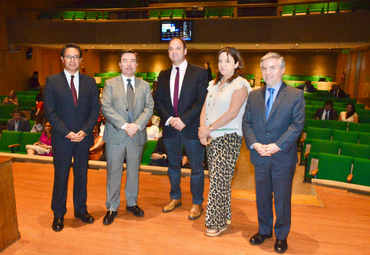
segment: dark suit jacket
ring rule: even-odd
[[[310,86],[305,92],[315,92],[315,90],[314,86]],[[297,88],[304,91],[305,87],[305,84],[302,84],[297,87]]]
[[[340,89],[339,88],[338,92],[334,93],[335,92],[331,89],[329,92],[331,95],[332,93],[334,97],[339,98],[346,98],[346,94],[344,90]]]
[[[61,73],[55,74],[47,77],[44,92],[44,103],[45,115],[52,127],[52,147],[68,147],[72,145],[72,142],[66,137],[71,131],[76,133],[81,130],[85,132],[87,135],[82,141],[76,144],[82,147],[90,147],[94,144],[93,129],[98,119],[100,108],[98,98],[97,86],[94,78],[88,76],[81,73],[79,73],[79,91],[77,108],[74,104],[71,91],[66,78],[63,70]]]
[[[19,123],[18,127],[18,131],[25,131],[29,132],[30,130],[30,123],[28,119],[23,117],[21,117]],[[15,123],[14,118],[10,119],[9,119],[7,123],[7,130],[12,131],[16,130],[15,129]]]
[[[200,114],[207,92],[207,87],[208,83],[207,78],[207,73],[206,69],[188,63],[187,69],[184,77],[178,103],[178,114],[180,118],[186,126],[182,131],[182,133],[185,139],[194,140],[198,139],[198,131]],[[161,72],[158,78],[158,82],[157,89],[154,94],[155,104],[155,108],[161,119],[161,123],[163,127],[163,134],[164,138],[171,138],[175,137],[177,130],[170,126],[164,126],[169,117],[175,116],[175,114],[171,100],[170,89],[170,78],[172,67],[162,72]]]
[[[283,82],[276,97],[271,110],[269,119],[266,122],[265,109],[265,98],[266,86],[253,91],[249,94],[245,113],[243,117],[243,133],[248,149],[256,142],[263,144],[275,143],[281,150],[269,157],[263,157],[258,154],[256,150],[251,149],[251,164],[261,166],[265,161],[270,160],[274,164],[281,166],[290,166],[294,165],[298,162],[297,153],[297,141],[304,127],[305,113],[305,102],[303,96],[303,92],[287,85]]]
[[[329,120],[338,120],[338,113],[335,109],[331,109],[333,110],[330,110],[329,116]],[[322,115],[324,111],[324,107],[317,109],[316,113],[313,115],[313,119],[321,119]]]

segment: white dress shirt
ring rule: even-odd
[[[75,90],[76,90],[77,98],[78,100],[79,94],[79,73],[78,71],[74,74],[74,79],[73,79]],[[71,89],[71,75],[73,74],[71,74],[67,71],[64,69],[64,73],[65,73],[68,84]]]

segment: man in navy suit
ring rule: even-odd
[[[7,130],[12,131],[25,131],[29,132],[30,130],[30,123],[28,119],[24,117],[21,116],[21,113],[19,109],[18,108],[14,108],[16,109],[13,109],[12,114],[13,118],[8,120],[7,125]]]
[[[243,132],[247,147],[250,151],[251,162],[255,167],[256,196],[259,230],[249,241],[253,245],[258,245],[263,243],[265,239],[272,237],[273,227],[276,238],[274,248],[277,253],[283,253],[288,249],[287,238],[291,224],[291,204],[292,182],[298,160],[297,153],[297,141],[304,127],[305,111],[305,102],[303,96],[303,92],[285,84],[281,79],[285,71],[285,62],[283,57],[276,53],[269,53],[261,59],[262,78],[266,81],[266,86],[251,92],[249,96],[243,120]],[[273,226],[273,198],[274,198],[276,217],[275,226]]]
[[[166,213],[172,211],[178,206],[182,205],[181,196],[182,195],[180,186],[181,176],[182,146],[184,145],[189,161],[191,170],[191,190],[193,197],[193,205],[188,216],[189,220],[194,220],[200,217],[203,210],[202,208],[204,185],[204,169],[203,165],[204,153],[205,148],[200,143],[198,137],[199,117],[207,92],[207,73],[206,69],[189,64],[185,57],[187,53],[186,45],[184,41],[178,38],[174,38],[170,41],[168,52],[173,66],[159,74],[157,89],[154,94],[155,102],[155,108],[160,116],[163,127],[163,140],[167,153],[169,165],[168,172],[171,185],[170,198],[170,202],[165,205],[162,211]]]
[[[74,187],[73,188],[74,216],[81,219],[84,223],[94,223],[94,218],[88,213],[86,204],[87,196],[87,173],[89,154],[89,148],[94,144],[93,135],[93,129],[98,119],[100,107],[98,100],[98,93],[96,83],[94,79],[79,72],[79,68],[82,58],[82,52],[79,46],[74,44],[67,44],[62,49],[61,60],[64,65],[64,69],[61,73],[52,75],[47,77],[44,92],[44,104],[46,116],[52,127],[52,139],[54,171],[54,184],[52,202],[51,208],[54,212],[54,220],[52,226],[53,231],[61,231],[64,226],[64,216],[66,212],[66,202],[68,185],[68,181],[72,157],[73,161]]]

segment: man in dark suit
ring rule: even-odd
[[[209,62],[206,62],[204,66],[205,66],[205,68],[207,71],[207,75],[208,79],[207,79],[209,83],[213,78],[212,75],[212,68],[211,70]]]
[[[139,171],[142,155],[144,145],[147,141],[146,126],[149,120],[152,116],[154,104],[149,83],[134,76],[138,65],[136,52],[132,50],[125,50],[120,53],[120,60],[119,64],[122,74],[107,81],[102,96],[102,112],[106,120],[104,134],[103,138],[106,143],[107,161],[107,200],[106,202],[107,212],[103,220],[104,225],[112,224],[117,214],[120,203],[120,196],[122,172],[122,166],[126,158],[126,184],[125,188],[126,202],[126,210],[131,212],[136,216],[143,216],[144,212],[137,204],[139,188]]]
[[[66,212],[66,203],[69,173],[71,166],[71,161],[73,156],[74,192],[73,190],[74,212],[74,216],[81,219],[84,223],[93,223],[94,219],[87,211],[86,201],[87,199],[87,173],[89,154],[89,148],[94,144],[93,130],[99,115],[99,110],[98,93],[96,83],[94,79],[79,72],[79,68],[82,58],[82,52],[79,46],[74,44],[67,44],[62,49],[61,60],[64,65],[64,69],[61,73],[52,75],[47,77],[44,92],[44,104],[45,114],[52,127],[52,139],[54,171],[54,184],[52,202],[51,206],[54,213],[54,220],[52,225],[53,231],[61,231],[64,226],[64,216]]]
[[[333,83],[332,88],[329,92],[331,94],[333,94],[333,97],[338,98],[346,98],[346,94],[344,90],[342,90],[338,84],[334,84]]]
[[[324,105],[324,107],[319,108],[313,116],[314,119],[331,120],[338,120],[338,112],[334,109],[333,108],[333,103],[331,100],[327,100]]]
[[[283,57],[276,53],[269,53],[261,59],[262,76],[267,86],[251,92],[249,96],[243,121],[243,132],[247,147],[250,151],[251,162],[255,167],[256,197],[259,227],[259,231],[248,241],[253,245],[262,244],[266,238],[272,238],[273,228],[273,216],[272,199],[274,198],[276,217],[274,229],[276,240],[274,248],[277,253],[283,253],[288,249],[287,238],[291,224],[291,202],[292,182],[296,165],[298,161],[297,152],[297,141],[304,127],[305,111],[305,102],[303,96],[303,92],[285,84],[282,79],[285,69],[285,62]]]
[[[207,71],[203,68],[189,64],[185,58],[187,51],[185,42],[178,38],[174,38],[170,41],[168,52],[173,65],[172,67],[160,73],[158,80],[158,85],[154,95],[155,101],[155,107],[161,119],[161,123],[163,127],[163,135],[164,143],[167,153],[169,165],[168,172],[171,185],[170,198],[170,202],[165,205],[162,211],[166,213],[172,211],[178,206],[182,205],[181,198],[181,186],[180,188],[181,176],[182,146],[185,146],[186,154],[190,162],[191,174],[191,190],[193,197],[193,205],[188,216],[189,220],[194,220],[200,217],[203,210],[202,206],[204,186],[204,170],[203,166],[204,152],[204,147],[200,144],[197,133],[198,132],[200,112],[204,102],[207,91]]]
[[[21,116],[21,113],[22,114],[18,108],[14,108],[12,112],[12,116],[13,118],[8,120],[7,125],[7,130],[12,131],[25,131],[29,132],[30,130],[30,123],[28,119],[24,117]]]
[[[311,82],[312,81],[307,80],[306,82],[305,80],[305,83],[298,86],[297,88],[304,91],[305,92],[315,92],[315,89]]]

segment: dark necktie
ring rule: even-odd
[[[73,78],[74,80],[74,75],[71,75],[71,81],[70,83],[71,87],[71,91],[73,99],[75,106],[77,106],[78,99],[77,98],[77,93],[75,88]]]
[[[273,97],[274,89],[272,88],[268,88],[268,90],[270,94],[266,104],[266,120],[268,119],[273,103]]]
[[[133,87],[131,83],[131,79],[127,79],[127,92],[128,110],[128,122],[131,123],[133,122],[133,118],[134,104],[134,96]]]
[[[175,116],[178,116],[178,102],[179,86],[179,67],[176,67],[177,71],[175,78],[174,92],[173,99],[173,105],[175,113]]]

